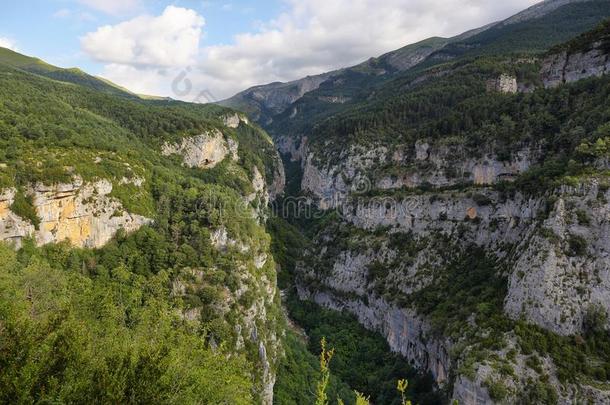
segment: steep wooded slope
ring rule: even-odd
[[[62,80],[20,63],[29,58],[13,55],[13,63],[0,63],[0,241],[0,308],[2,323],[0,330],[0,402],[54,402],[239,403],[271,403],[282,330],[274,263],[263,224],[267,202],[283,188],[281,164],[269,136],[242,115],[225,108],[173,102],[147,102],[74,80]]]

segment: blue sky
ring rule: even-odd
[[[115,24],[141,13],[158,15],[170,4],[199,11],[204,17],[206,22],[201,44],[226,44],[231,43],[233,36],[242,32],[255,29],[261,22],[270,20],[278,15],[284,7],[279,0],[258,0],[210,1],[196,0],[166,1],[155,0],[143,2],[140,7],[114,14],[110,14],[77,1],[63,0],[27,0],[23,1],[11,1],[3,5],[3,11],[0,15],[0,36],[11,40],[20,52],[38,57],[50,63],[63,67],[72,67],[77,66],[93,74],[98,74],[102,72],[103,65],[94,61],[80,50],[80,37],[100,26]]]
[[[358,0],[23,0],[5,2],[0,19],[0,46],[7,46],[62,67],[79,67],[92,74],[102,76],[134,91],[196,101],[198,94],[205,91],[220,99],[251,86],[276,81],[286,81],[351,65],[431,36],[451,36],[507,17],[537,2],[536,0]],[[176,79],[187,77],[189,92],[176,91]]]

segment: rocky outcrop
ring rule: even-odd
[[[268,200],[272,202],[282,195],[283,196],[286,185],[286,177],[284,167],[280,157],[278,157],[276,166],[274,172],[273,176],[273,180],[267,185],[268,193]]]
[[[319,99],[318,100],[328,103],[333,104],[344,104],[352,100],[351,99],[350,97],[338,96],[321,96],[317,98]]]
[[[239,127],[239,126],[242,122],[247,125],[249,124],[249,121],[247,117],[236,113],[231,115],[227,115],[223,117],[223,122],[225,126],[235,129]]]
[[[500,181],[511,181],[530,167],[538,152],[531,148],[525,148],[513,154],[510,160],[502,161],[491,152],[479,157],[472,157],[462,146],[434,146],[422,141],[418,141],[412,146],[405,145],[396,147],[391,151],[383,146],[372,148],[361,146],[352,146],[333,159],[325,159],[325,163],[321,163],[313,153],[309,152],[303,162],[303,175],[301,189],[312,194],[322,208],[334,208],[341,204],[350,194],[365,194],[373,190],[391,190],[420,187],[425,185],[439,188],[468,183],[479,185],[493,185]],[[304,157],[301,149],[295,150],[291,142],[283,146],[293,156]],[[393,170],[392,174],[385,174],[382,168],[390,164]]]
[[[111,182],[104,180],[93,183],[85,183],[78,178],[73,183],[48,186],[40,184],[32,186],[25,192],[32,197],[32,204],[40,220],[40,224],[37,229],[27,220],[18,216],[10,210],[16,193],[14,189],[5,190],[0,197],[0,240],[12,241],[19,247],[23,238],[33,237],[38,245],[61,242],[67,239],[74,247],[99,248],[108,242],[119,229],[131,232],[152,221],[148,218],[126,212],[120,202],[109,196],[113,187]]]
[[[509,289],[505,304],[505,311],[514,318],[524,317],[530,322],[562,335],[573,335],[583,332],[583,321],[588,311],[597,308],[603,310],[610,317],[610,222],[610,192],[602,190],[596,181],[591,184],[583,184],[578,187],[563,187],[556,195],[557,200],[548,218],[541,225],[541,230],[529,238],[524,239],[520,247],[522,252],[516,261],[509,283]]]
[[[600,47],[601,43],[595,43],[590,51],[578,53],[570,53],[566,51],[547,57],[543,63],[543,67],[541,73],[543,83],[546,88],[556,87],[562,84],[574,82],[585,78],[594,77],[600,77],[610,72],[610,58],[607,52]]]
[[[281,154],[289,157],[292,162],[302,161],[303,162],[306,158],[308,154],[307,141],[307,137],[303,137],[298,139],[291,137],[277,137],[275,140],[275,144],[277,149]]]
[[[162,146],[162,154],[166,156],[174,154],[178,154],[182,156],[186,166],[207,169],[214,167],[229,156],[234,160],[238,160],[238,143],[234,140],[230,138],[226,138],[218,129],[210,132],[193,137],[184,138],[180,143],[167,143]]]
[[[487,83],[487,90],[490,91],[497,91],[497,92],[513,94],[518,92],[519,88],[516,77],[505,74],[503,74],[496,79],[490,79]]]
[[[14,201],[16,190],[14,189],[4,189],[0,194],[0,240],[10,242],[19,247],[21,246],[22,239],[33,235],[35,231],[35,226],[25,219],[12,212],[10,208]]]

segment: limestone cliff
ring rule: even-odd
[[[607,224],[610,210],[608,188],[600,187],[597,179],[588,184],[557,189],[552,196],[529,198],[517,193],[508,199],[496,192],[480,189],[476,192],[438,192],[399,199],[352,196],[340,205],[341,223],[355,227],[348,242],[333,235],[346,233],[330,230],[319,235],[313,255],[298,270],[299,295],[333,309],[350,311],[366,326],[383,334],[393,349],[403,354],[418,367],[431,373],[442,387],[453,374],[453,397],[466,404],[491,403],[487,386],[492,380],[501,381],[515,397],[527,387],[527,378],[536,378],[536,374],[528,365],[527,356],[516,355],[511,367],[521,370],[511,379],[501,375],[486,361],[475,363],[472,374],[464,375],[456,371],[468,355],[468,350],[454,351],[463,343],[432,333],[427,319],[417,313],[407,297],[429,285],[458,254],[478,246],[504,264],[508,275],[508,290],[504,304],[506,314],[516,319],[523,319],[559,334],[568,335],[582,333],[584,317],[593,306],[610,315],[610,305],[605,297],[610,296],[609,229]],[[556,376],[555,366],[551,358],[543,358],[544,369],[554,388],[565,403],[588,399],[603,401],[610,394],[586,384],[561,386]],[[504,358],[511,347],[518,347],[517,339],[509,333],[503,338],[507,346],[493,354]],[[407,235],[412,242],[392,243],[393,235]],[[582,239],[583,251],[575,252],[574,237]],[[407,255],[403,253],[404,243],[416,245]],[[378,267],[385,269],[380,277],[373,270]],[[549,208],[548,201],[556,201]]]
[[[610,24],[603,24],[593,32],[575,39],[566,45],[550,53],[544,60],[541,75],[545,87],[549,88],[556,87],[562,84],[574,82],[585,78],[594,77],[599,77],[610,72],[609,40],[608,33],[610,30]]]
[[[61,242],[67,239],[74,247],[99,248],[108,242],[119,229],[131,232],[152,221],[148,218],[126,212],[120,202],[110,196],[113,188],[112,183],[106,180],[102,180],[92,183],[87,183],[78,178],[73,183],[48,186],[40,184],[29,186],[25,192],[32,197],[32,203],[40,222],[38,229],[28,220],[20,217],[10,209],[15,197],[16,189],[6,189],[0,196],[0,240],[13,241],[18,247],[24,238],[33,237],[38,245]]]
[[[333,159],[327,163],[308,151],[306,144],[297,150],[290,150],[290,143],[285,143],[285,147],[292,154],[293,158],[302,158],[303,174],[301,189],[310,193],[318,199],[324,208],[336,207],[348,195],[354,192],[362,194],[375,190],[391,190],[415,188],[428,185],[434,187],[449,187],[465,183],[473,183],[477,185],[493,185],[500,181],[511,181],[528,169],[538,154],[538,149],[533,147],[523,148],[515,153],[507,160],[501,160],[492,150],[477,157],[460,145],[432,145],[424,140],[418,140],[415,144],[394,146],[391,150],[386,146],[369,147],[362,145],[353,145],[347,150],[342,151],[337,159]],[[384,170],[388,166],[392,170]]]
[[[506,74],[502,74],[496,79],[490,79],[487,83],[487,87],[488,91],[496,91],[504,93],[517,93],[519,88],[517,80],[515,77]]]
[[[521,252],[515,263],[509,282],[509,289],[505,304],[505,311],[514,318],[524,317],[533,323],[562,335],[571,335],[582,333],[585,315],[593,308],[601,308],[605,314],[610,315],[610,303],[607,299],[610,295],[610,206],[608,202],[610,193],[600,187],[596,180],[589,184],[582,184],[576,187],[564,187],[555,194],[556,201],[549,217],[540,224],[541,230],[524,239],[519,248]]]
[[[584,78],[595,77],[599,77],[610,72],[610,62],[608,54],[604,51],[600,49],[593,49],[583,53],[577,53],[571,54],[566,51],[549,57],[545,59],[542,71],[542,77],[545,87],[556,87],[562,84],[574,82]]]
[[[185,138],[179,143],[164,143],[162,150],[162,154],[168,156],[174,154],[181,155],[184,160],[184,164],[189,167],[194,167],[210,169],[214,167],[229,156],[235,161],[239,157],[237,156],[238,144],[234,139],[226,138],[219,130],[215,130],[208,133],[192,137]],[[234,124],[233,118],[229,118],[229,124]]]

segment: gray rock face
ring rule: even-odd
[[[323,208],[336,208],[351,193],[363,194],[372,190],[388,190],[419,187],[426,184],[436,187],[446,187],[468,182],[478,185],[492,185],[500,181],[510,181],[529,168],[538,153],[536,149],[524,149],[516,153],[510,161],[501,161],[492,153],[477,158],[469,156],[462,147],[432,146],[424,141],[417,141],[414,146],[397,146],[391,151],[384,146],[370,147],[353,145],[341,153],[338,159],[333,159],[325,164],[319,162],[315,155],[305,150],[290,150],[290,144],[283,147],[294,156],[304,157],[301,189],[312,194]],[[376,170],[390,163],[399,174],[388,175]]]
[[[336,71],[313,76],[309,76],[301,79],[285,83],[271,83],[266,85],[256,86],[239,93],[231,98],[220,102],[219,104],[248,112],[253,120],[259,121],[263,116],[268,117],[269,112],[272,115],[281,113],[293,103],[308,93],[319,88],[319,85],[340,71]]]
[[[213,168],[229,156],[234,160],[238,159],[237,153],[238,147],[237,142],[231,139],[226,139],[221,132],[216,130],[209,133],[183,139],[180,143],[173,144],[167,143],[163,146],[162,151],[163,155],[179,154],[183,157],[185,165],[189,167],[208,168]]]
[[[20,247],[22,239],[34,234],[35,230],[34,226],[27,220],[18,216],[10,210],[11,205],[13,204],[16,190],[11,188],[3,190],[0,194],[0,240],[14,243],[16,247]]]
[[[303,188],[321,198],[317,202],[321,208],[338,208],[343,221],[377,236],[376,230],[388,229],[385,233],[403,232],[418,240],[444,235],[463,249],[474,244],[507,263],[508,291],[504,305],[506,314],[515,319],[522,319],[562,335],[582,334],[584,318],[592,306],[610,314],[610,192],[593,180],[576,187],[562,187],[550,195],[530,199],[518,193],[507,198],[487,188],[479,188],[474,192],[434,192],[398,198],[370,197],[353,192],[351,179],[357,178],[358,172],[385,161],[404,161],[404,153],[396,150],[391,153],[379,148],[366,151],[350,150],[353,155],[338,164],[342,169],[317,169],[319,163],[310,151],[304,164]],[[418,245],[418,252],[408,261],[395,261],[396,253],[385,244],[373,249],[349,248],[333,254],[328,271],[322,272],[304,267],[298,269],[300,296],[330,308],[352,312],[363,325],[384,335],[394,350],[403,354],[419,368],[430,371],[441,384],[453,370],[451,366],[462,358],[449,358],[454,343],[430,336],[427,321],[412,309],[402,307],[375,292],[376,284],[371,284],[369,269],[378,262],[386,268],[385,286],[391,285],[394,293],[405,297],[429,283],[428,269],[445,267],[439,253],[432,242],[424,246]],[[485,363],[476,365],[473,376],[456,375],[452,397],[464,404],[493,404],[487,388],[488,381],[501,381],[509,390],[509,397],[513,399],[527,387],[527,378],[539,378],[528,365],[527,357],[518,355],[514,361],[517,378],[507,378]],[[543,359],[543,367],[560,398],[560,403],[570,404],[585,400],[603,404],[609,393],[584,384],[561,386],[551,359]],[[424,162],[435,161],[437,152],[425,142],[417,142],[411,161]],[[496,180],[499,172],[508,166],[497,161],[497,168],[476,176],[482,184]],[[322,239],[316,255],[323,256],[327,249]],[[520,162],[528,162],[536,152],[528,151]],[[505,337],[512,347],[516,344],[514,336]],[[497,353],[502,359],[507,353]],[[528,165],[516,166],[524,170]],[[548,201],[555,201],[549,208]]]
[[[234,114],[223,117],[223,121],[224,125],[230,128],[234,129],[239,127],[240,123],[245,123],[246,125],[250,123],[247,117],[236,113]]]
[[[457,400],[459,404],[466,405],[486,405],[495,403],[491,398],[487,389],[483,388],[483,381],[477,373],[477,380],[473,382],[470,378],[461,375],[457,377],[454,388],[452,400]]]
[[[516,77],[505,74],[503,74],[496,79],[489,80],[487,83],[487,87],[488,91],[497,91],[502,93],[506,93],[513,94],[518,92],[519,88]]]
[[[608,54],[597,48],[600,44],[594,44],[593,49],[587,52],[570,54],[565,51],[561,53],[549,56],[544,62],[541,74],[545,88],[553,88],[565,83],[571,83],[585,78],[594,77],[599,77],[610,72],[610,59]]]
[[[308,143],[307,137],[303,137],[297,140],[297,139],[290,137],[278,137],[275,141],[276,147],[280,153],[284,155],[288,155],[292,162],[303,161],[305,160],[308,154],[307,141]]]
[[[381,227],[391,227],[397,231],[412,232],[419,236],[426,236],[438,231],[449,234],[455,231],[465,220],[476,220],[476,230],[471,233],[464,242],[471,242],[488,248],[498,243],[513,243],[521,240],[524,234],[539,216],[545,202],[539,199],[526,198],[517,193],[513,199],[502,201],[499,193],[482,190],[476,198],[489,200],[484,203],[475,201],[475,195],[464,193],[438,193],[432,200],[429,195],[416,195],[400,200],[381,198],[362,199],[346,203],[344,210],[344,219],[360,228],[372,231]]]
[[[267,185],[268,191],[268,200],[272,202],[276,200],[279,197],[284,194],[286,183],[286,177],[284,167],[278,155],[277,162],[275,171],[273,175],[273,179],[270,184]]]
[[[33,205],[40,220],[39,229],[35,228],[29,221],[18,216],[10,210],[15,194],[15,189],[4,190],[0,196],[0,240],[12,241],[19,247],[23,238],[33,236],[38,245],[61,242],[67,239],[74,247],[99,248],[107,243],[120,228],[130,233],[153,221],[142,216],[128,213],[123,208],[121,203],[109,196],[112,190],[112,183],[104,180],[93,183],[84,183],[78,178],[74,183],[45,186],[41,184],[31,186],[27,193],[33,197]]]
[[[610,316],[610,205],[607,201],[610,196],[608,191],[600,191],[597,182],[589,185],[582,185],[576,188],[564,187],[557,194],[557,201],[548,219],[543,222],[542,227],[544,231],[533,234],[531,238],[525,239],[521,245],[522,252],[516,262],[509,283],[509,290],[505,305],[505,312],[514,318],[525,317],[529,321],[561,335],[570,335],[581,333],[583,329],[583,320],[588,310],[593,307],[601,308]]]

